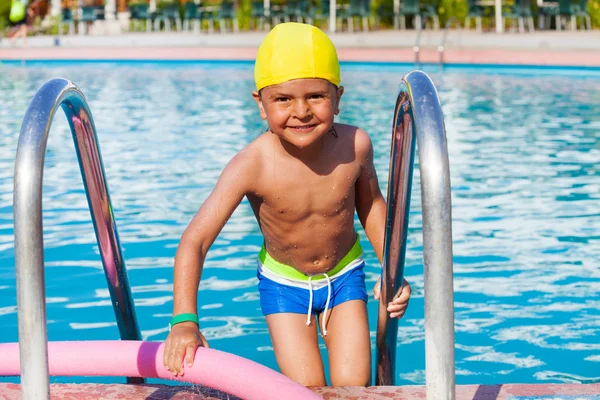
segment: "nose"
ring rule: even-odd
[[[298,119],[304,119],[310,116],[311,116],[311,111],[309,103],[305,100],[304,99],[300,99],[295,102],[293,112],[294,112],[294,116]]]

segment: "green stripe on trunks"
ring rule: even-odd
[[[263,243],[262,249],[259,254],[259,259],[262,264],[272,272],[281,277],[296,280],[307,281],[309,276],[301,272],[291,266],[281,263],[272,258],[267,252]],[[359,239],[358,234],[356,240],[351,249],[339,262],[334,268],[326,273],[330,277],[335,275],[345,268],[349,264],[361,256],[363,251]],[[312,280],[318,280],[325,279],[324,274],[320,274],[313,277]]]

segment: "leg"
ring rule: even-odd
[[[276,313],[265,316],[267,323],[274,349],[277,362],[282,373],[292,379],[306,386],[326,386],[323,366],[318,345],[318,338],[315,317],[311,317],[313,321],[310,326],[306,326],[306,315],[291,313]]]
[[[371,346],[366,304],[363,300],[350,300],[335,306],[327,316],[327,334],[324,338],[329,353],[331,386],[370,386],[371,374]]]

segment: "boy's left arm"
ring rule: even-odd
[[[356,136],[356,150],[357,158],[361,165],[360,173],[356,183],[355,193],[356,197],[356,208],[359,219],[376,253],[378,259],[382,264],[384,244],[387,206],[378,184],[378,180],[373,161],[373,148],[370,138],[366,133],[359,129]],[[411,287],[405,279],[403,283],[387,308],[391,318],[402,318],[407,308],[411,293]],[[374,287],[375,300],[380,298],[380,277]]]

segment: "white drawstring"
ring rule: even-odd
[[[328,289],[328,293],[325,308],[323,313],[322,322],[322,329],[323,337],[327,335],[326,325],[327,313],[330,302],[331,296],[331,281],[329,277],[326,273],[323,273],[327,281]],[[312,284],[311,280],[313,276],[308,276],[309,296],[309,305],[306,325],[310,327],[311,319],[312,308],[313,298],[313,291]]]
[[[306,326],[310,326],[311,320],[312,305],[313,299],[313,293],[312,286],[311,282],[312,276],[309,276],[308,278],[309,292],[309,306],[308,310]]]
[[[328,287],[328,295],[322,319],[322,328],[323,336],[327,335],[326,325],[327,315],[327,311],[329,306],[331,295],[331,282],[329,276],[326,274],[324,274],[327,281]]]

